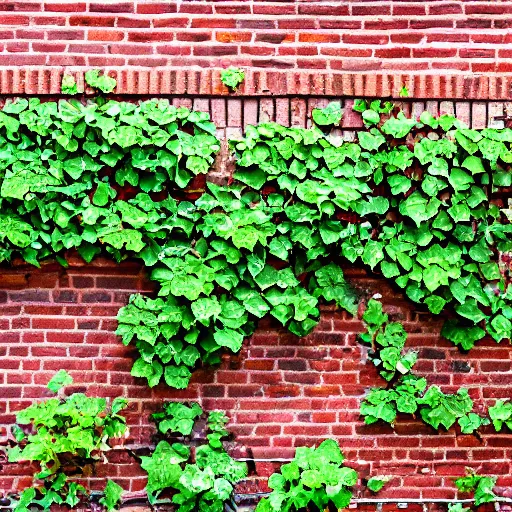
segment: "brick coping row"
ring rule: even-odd
[[[220,81],[220,69],[178,68],[113,68],[106,69],[109,75],[117,79],[116,95],[179,95],[208,96],[212,95],[229,96],[294,96],[377,97],[385,98],[398,97],[403,86],[407,87],[410,99],[512,100],[512,74],[487,74],[483,75],[414,73],[340,73],[309,71],[245,69],[246,77],[244,82],[236,93],[230,92]],[[84,87],[84,74],[87,68],[41,67],[0,67],[0,95],[35,95],[60,94],[62,74],[73,74],[81,91]]]

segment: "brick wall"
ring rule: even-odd
[[[112,1],[62,1],[2,0],[0,4],[0,93],[36,93],[59,92],[62,68],[105,67],[120,73],[120,92],[145,93],[190,94],[227,92],[211,69],[237,65],[250,71],[244,91],[248,93],[335,94],[374,96],[396,95],[405,83],[414,97],[472,97],[504,99],[510,97],[512,69],[511,28],[512,1],[447,1],[443,0],[371,1],[246,0],[242,1],[207,0],[160,1],[154,0]]]
[[[452,478],[461,475],[467,465],[483,473],[499,475],[499,487],[512,486],[512,442],[510,436],[485,430],[481,438],[461,434],[456,429],[440,434],[418,421],[400,418],[394,431],[388,426],[364,426],[358,415],[359,404],[367,389],[383,383],[355,336],[363,329],[360,322],[331,307],[323,307],[320,325],[308,337],[298,338],[281,329],[270,319],[264,319],[238,356],[225,357],[220,368],[197,371],[188,390],[174,391],[162,385],[151,390],[141,380],[129,376],[134,354],[132,347],[124,347],[114,334],[116,313],[133,292],[153,293],[139,262],[126,262],[119,266],[102,258],[87,267],[74,256],[67,270],[51,262],[39,270],[24,265],[0,270],[0,445],[6,441],[5,436],[18,410],[49,394],[45,386],[52,373],[64,367],[76,379],[71,391],[86,391],[91,396],[126,396],[130,401],[129,414],[130,436],[106,456],[110,463],[98,465],[90,483],[93,488],[103,488],[106,475],[115,478],[132,495],[140,494],[145,486],[144,474],[130,452],[146,454],[154,431],[148,416],[166,400],[198,400],[206,410],[225,409],[231,418],[236,441],[228,450],[238,457],[270,460],[250,463],[251,477],[237,488],[243,493],[264,489],[264,478],[280,465],[272,459],[291,457],[296,446],[316,444],[325,437],[337,438],[351,465],[364,477],[377,474],[394,476],[379,498],[452,499],[455,495]],[[347,267],[344,273],[365,298],[381,292],[385,307],[394,320],[402,320],[409,335],[408,347],[420,350],[417,371],[449,393],[464,385],[469,388],[478,412],[483,412],[497,398],[509,398],[512,392],[512,361],[510,347],[485,340],[466,356],[439,336],[442,320],[419,311],[384,280],[372,277],[360,269]],[[241,131],[245,124],[271,120],[307,126],[311,109],[328,101],[324,98],[275,98],[227,99],[218,97],[207,99],[174,98],[174,102],[210,111],[222,138]],[[454,112],[474,127],[504,125],[500,118],[507,109],[505,103],[429,101],[404,103],[404,110],[416,114],[427,108],[433,113]],[[0,454],[0,495],[32,484],[33,467],[7,464]],[[352,137],[360,122],[348,114],[351,100],[346,100],[345,138]],[[225,174],[225,156],[221,156],[215,178]],[[368,497],[360,488],[358,498]]]

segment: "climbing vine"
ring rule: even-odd
[[[424,112],[418,122],[392,110],[393,104],[357,102],[367,126],[355,142],[344,142],[319,128],[286,128],[273,123],[247,127],[244,139],[232,142],[237,159],[236,181],[227,187],[209,184],[208,191],[198,196],[183,192],[193,176],[207,172],[219,147],[209,115],[170,106],[166,101],[147,101],[137,105],[100,99],[83,104],[74,100],[56,103],[22,100],[7,103],[0,115],[0,152],[2,220],[0,258],[8,261],[16,253],[32,264],[53,255],[65,265],[64,250],[74,248],[88,261],[104,251],[119,259],[141,257],[160,287],[156,300],[135,295],[119,314],[119,333],[125,343],[134,343],[140,354],[131,373],[155,385],[163,378],[169,386],[185,388],[197,363],[215,364],[224,348],[237,352],[259,318],[269,314],[299,336],[310,332],[319,320],[318,300],[332,301],[354,314],[359,300],[344,280],[339,262],[359,262],[397,283],[411,299],[437,314],[449,307],[455,317],[443,327],[443,335],[466,350],[487,333],[499,341],[510,336],[512,330],[510,296],[498,264],[498,251],[508,251],[511,226],[488,197],[494,189],[512,184],[510,171],[512,130],[470,130],[450,115],[436,119]],[[339,122],[339,108],[330,107],[315,116],[319,123]],[[404,338],[390,323],[374,340]],[[393,372],[394,363],[382,361],[384,372]],[[399,365],[410,365],[409,354]]]
[[[332,135],[329,128],[341,120],[341,107],[334,105],[313,112],[313,128],[288,128],[272,123],[247,127],[244,137],[231,143],[238,165],[229,187],[209,183],[205,193],[200,175],[207,173],[220,146],[208,114],[174,107],[164,100],[135,104],[98,98],[84,103],[75,100],[43,103],[36,99],[8,101],[0,114],[0,262],[19,257],[36,266],[51,256],[66,266],[66,250],[74,249],[88,262],[101,253],[117,260],[140,257],[159,286],[156,299],[134,294],[120,312],[118,333],[125,344],[134,344],[139,354],[131,372],[154,386],[163,380],[174,388],[186,388],[193,370],[200,364],[217,364],[223,350],[239,351],[245,338],[253,332],[258,320],[269,314],[298,337],[308,334],[319,321],[319,301],[331,302],[356,315],[360,298],[344,279],[340,264],[360,264],[394,282],[412,300],[434,314],[450,313],[441,334],[466,351],[488,334],[498,342],[512,337],[512,298],[498,254],[511,250],[511,227],[505,213],[490,199],[495,191],[512,185],[512,130],[471,130],[452,116],[408,118],[389,103],[358,101],[354,108],[361,113],[366,127],[352,143]],[[371,391],[361,406],[367,422],[394,421],[397,412],[416,413],[435,428],[459,423],[464,432],[472,432],[486,421],[472,412],[472,402],[464,389],[451,396],[409,373],[415,361],[414,352],[403,353],[406,335],[400,324],[390,322],[379,306],[371,301],[363,317],[369,331],[361,339],[372,346],[372,359],[386,381],[404,374],[393,388]],[[210,438],[202,460],[191,466],[187,448],[162,444],[142,465],[157,473],[160,450],[175,457],[172,481],[150,476],[149,494],[173,487],[184,510],[229,499],[232,485],[244,472],[230,462],[217,474],[206,474],[210,450],[225,458],[220,437],[224,435],[225,418],[210,416]],[[189,432],[198,411],[169,409],[161,431]],[[495,428],[512,425],[510,404],[498,402],[490,412]],[[88,83],[106,91],[113,85],[106,76],[90,73]],[[67,487],[59,475],[42,492],[45,496]],[[13,452],[10,460],[40,460],[27,452]],[[26,505],[35,497],[35,491],[19,500]],[[82,491],[69,485],[67,497]],[[64,84],[70,94],[75,90],[70,80]],[[199,474],[202,487],[195,488]]]

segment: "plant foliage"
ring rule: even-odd
[[[35,503],[48,510],[52,504],[66,504],[72,507],[80,502],[79,493],[87,497],[87,492],[84,487],[68,479],[67,473],[68,467],[81,468],[99,459],[100,453],[110,449],[109,439],[123,435],[126,430],[126,419],[120,413],[127,405],[125,398],[115,398],[108,407],[105,398],[92,398],[80,393],[75,393],[64,399],[52,398],[32,405],[18,413],[16,418],[17,424],[12,428],[16,444],[8,453],[8,462],[37,461],[40,465],[40,472],[34,477],[43,481],[43,486],[36,488],[28,488],[24,490],[16,507],[17,512],[23,512]],[[69,375],[61,370],[53,377],[48,385],[50,390],[57,392],[61,386],[71,384],[72,380]],[[110,510],[116,505],[113,497],[117,491],[113,482],[105,490],[105,503]]]
[[[152,387],[163,380],[172,387],[185,388],[195,367],[219,362],[222,350],[239,351],[245,337],[252,333],[258,320],[269,314],[296,335],[307,335],[319,321],[318,300],[333,302],[355,315],[359,299],[344,280],[339,262],[359,263],[395,282],[410,298],[436,314],[449,308],[455,316],[443,326],[443,335],[466,351],[487,333],[497,341],[510,338],[512,331],[511,289],[506,287],[498,262],[498,252],[509,250],[512,227],[489,199],[490,191],[512,185],[511,154],[512,130],[471,130],[450,115],[436,118],[425,112],[417,122],[394,110],[391,103],[357,101],[354,108],[362,113],[367,129],[360,132],[357,142],[342,142],[317,128],[288,128],[270,123],[247,127],[244,138],[232,143],[238,161],[233,183],[228,187],[211,184],[203,195],[187,196],[183,191],[194,175],[207,173],[220,146],[207,114],[173,107],[164,101],[146,101],[137,105],[100,99],[84,104],[73,100],[57,103],[23,99],[7,103],[0,114],[0,190],[1,202],[0,261],[19,256],[34,264],[53,255],[65,265],[65,250],[76,249],[87,262],[104,252],[119,260],[139,256],[160,286],[156,300],[135,295],[119,314],[119,332],[125,344],[134,344],[139,353],[131,374],[147,379]],[[379,354],[375,361],[387,379],[413,365],[414,353],[401,355],[404,334],[396,324],[371,324]],[[337,107],[329,107],[316,114],[318,124],[339,122]]]
[[[423,421],[437,430],[442,426],[447,430],[457,422],[461,428],[462,433],[470,434],[483,425],[489,424],[489,420],[472,412],[473,402],[465,388],[461,388],[454,394],[444,394],[438,386],[427,387],[426,379],[411,374],[403,377],[390,389],[375,388],[370,391],[361,404],[360,411],[366,423],[371,424],[381,421],[394,425],[398,413],[404,413],[414,415],[419,413]]]
[[[370,356],[375,366],[381,369],[380,374],[385,380],[389,381],[395,376],[397,371],[402,375],[408,373],[416,362],[417,354],[411,351],[402,356],[402,351],[405,345],[407,335],[401,323],[388,321],[388,315],[382,312],[382,305],[378,300],[371,299],[364,313],[362,318],[367,327],[367,332],[359,336],[363,342],[371,345],[371,349]]]
[[[243,82],[245,78],[245,74],[243,70],[233,67],[229,68],[221,71],[221,80],[224,85],[233,90],[236,90],[239,86]]]
[[[474,502],[476,506],[486,503],[492,502],[496,500],[496,496],[493,491],[493,489],[497,479],[496,477],[485,476],[479,475],[469,468],[466,469],[467,475],[456,480],[455,479],[455,484],[459,491],[465,493],[469,492],[474,494]]]
[[[178,505],[177,512],[224,512],[224,504],[232,501],[233,485],[247,476],[247,469],[245,464],[234,460],[224,449],[223,441],[230,433],[225,429],[228,419],[223,412],[214,411],[209,414],[207,424],[207,443],[203,444],[195,449],[195,462],[192,462],[191,451],[188,445],[176,442],[171,444],[164,440],[159,442],[154,452],[149,456],[143,456],[141,466],[148,474],[148,483],[146,489],[150,503],[154,503],[163,490],[173,490],[172,502]],[[172,413],[174,418],[190,419],[192,409],[194,416],[198,406],[194,403],[191,408],[177,410]],[[161,424],[167,420],[155,416],[161,430]],[[172,428],[163,428],[166,432]],[[175,424],[180,427],[179,422]]]
[[[272,490],[270,496],[261,500],[257,505],[256,512],[279,512],[283,511],[292,512],[301,510],[313,504],[320,510],[325,510],[329,504],[333,504],[338,510],[347,507],[352,497],[352,488],[357,482],[358,477],[356,471],[343,465],[344,457],[337,443],[331,439],[327,439],[316,448],[301,447],[297,448],[293,461],[281,466],[280,473],[273,473],[268,480],[268,485]]]

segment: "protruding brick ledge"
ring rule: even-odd
[[[246,70],[246,80],[236,93],[232,93],[220,82],[220,69],[134,68],[108,68],[107,72],[118,80],[116,93],[130,95],[185,95],[288,96],[306,96],[397,97],[402,87],[407,86],[410,98],[425,99],[507,100],[512,98],[512,74],[502,75],[426,74],[331,73],[308,71],[257,70],[251,69]],[[59,94],[61,90],[61,77],[64,72],[75,75],[80,91],[84,86],[84,68],[41,67],[0,68],[0,95],[32,95]]]

